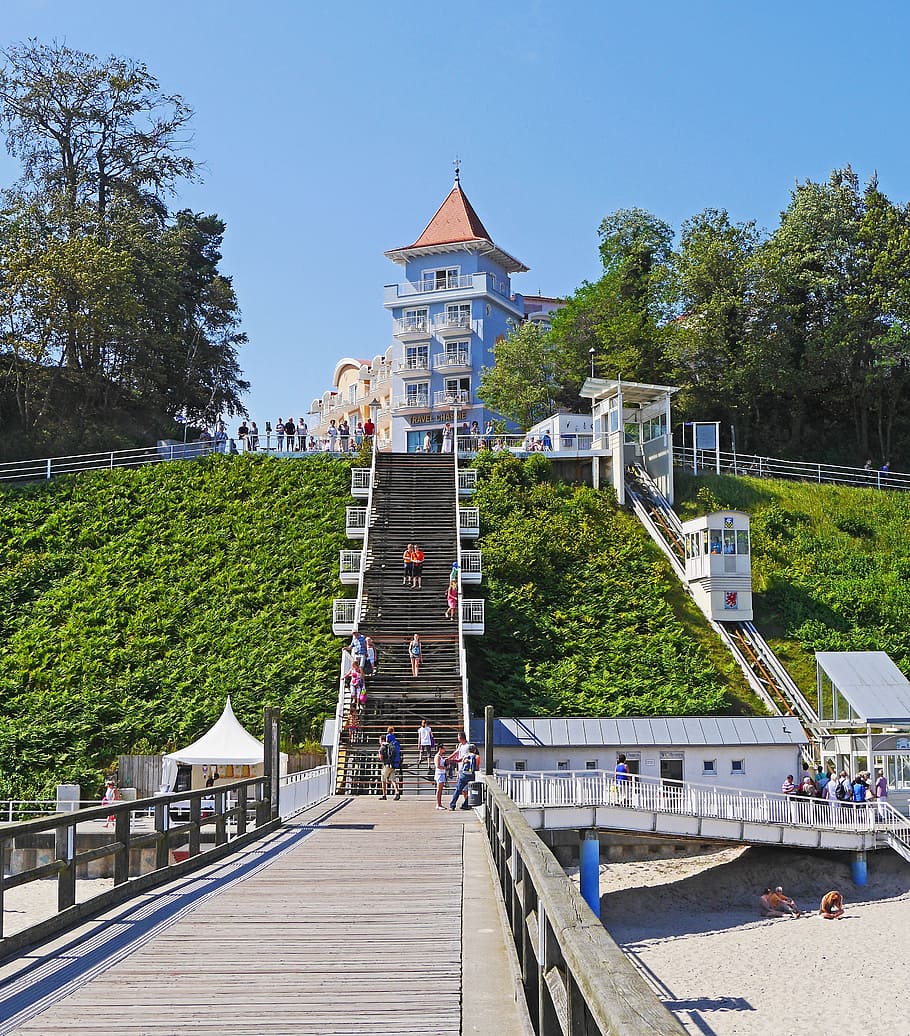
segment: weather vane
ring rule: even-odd
[[[458,155],[456,155],[453,164],[455,168],[455,182],[457,185],[460,181],[460,159]]]

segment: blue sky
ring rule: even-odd
[[[643,206],[678,229],[683,220],[711,205],[772,228],[796,179],[825,179],[832,168],[850,163],[864,179],[877,169],[882,188],[897,202],[910,201],[910,150],[906,125],[910,86],[906,54],[910,9],[905,3],[743,2],[570,0],[499,5],[471,0],[438,5],[360,0],[331,5],[304,0],[108,2],[104,0],[2,0],[0,38],[4,46],[34,36],[104,55],[113,53],[144,61],[167,91],[180,92],[195,111],[195,158],[204,164],[204,184],[183,186],[179,204],[219,214],[228,223],[223,269],[233,277],[250,341],[240,359],[253,388],[246,403],[259,423],[301,413],[329,386],[335,362],[342,356],[372,357],[391,343],[391,322],[382,307],[382,286],[398,280],[398,270],[381,253],[414,240],[451,187],[454,155],[462,159],[462,185],[496,242],[532,269],[512,281],[516,291],[562,296],[598,274],[597,228],[601,218],[620,207]],[[18,175],[15,163],[0,152],[0,185]]]

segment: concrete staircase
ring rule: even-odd
[[[338,754],[338,794],[378,794],[378,738],[392,725],[403,749],[403,794],[434,795],[435,790],[427,763],[417,767],[417,728],[425,717],[438,741],[455,748],[457,732],[463,727],[458,621],[446,619],[446,592],[451,566],[457,555],[457,499],[453,455],[379,453],[376,460],[359,631],[372,638],[379,652],[378,673],[367,680],[367,702],[360,712],[360,728],[352,744],[343,731]],[[403,586],[403,554],[408,543],[417,543],[425,554],[422,589]],[[418,678],[412,677],[407,645],[415,631],[420,637],[424,651]]]

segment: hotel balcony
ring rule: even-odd
[[[460,496],[468,496],[476,492],[478,471],[476,468],[460,468],[458,474],[459,478],[458,491]]]
[[[495,277],[486,272],[447,277],[444,281],[429,280],[417,282],[401,282],[384,286],[384,307],[393,308],[400,306],[402,299],[420,299],[420,305],[428,305],[435,301],[444,302],[452,300],[455,293],[460,293],[463,297],[480,298],[487,296],[495,296],[500,306],[510,311],[519,321],[524,315],[511,296],[509,286],[502,290]]]
[[[399,340],[407,343],[429,341],[431,334],[430,324],[426,317],[419,318],[402,318],[393,322],[393,334]]]
[[[396,367],[396,373],[400,378],[419,377],[427,377],[429,372],[429,362],[427,356],[411,356],[397,362]]]
[[[379,385],[387,383],[391,377],[391,369],[387,366],[381,366],[372,370],[370,381],[371,389],[375,390]]]
[[[470,583],[475,584],[481,582],[482,574],[481,551],[477,550],[466,550],[461,552],[461,560],[460,579],[462,584]]]
[[[363,507],[352,507],[350,506],[346,508],[346,535],[348,539],[364,539],[367,522],[367,508]]]
[[[419,394],[421,395],[406,397],[399,397],[394,400],[392,406],[392,413],[400,416],[412,414],[421,414],[431,412],[430,400],[428,394]]]
[[[483,635],[485,631],[484,612],[484,599],[463,599],[461,603],[461,626],[463,635]]]
[[[475,507],[458,507],[459,530],[460,536],[467,539],[474,539],[478,538],[480,533],[479,520],[479,508]]]
[[[471,371],[471,349],[452,349],[434,354],[432,358],[433,369],[442,373],[459,373]]]
[[[333,635],[342,636],[350,636],[353,632],[355,624],[355,618],[357,601],[353,599],[333,599],[332,624]]]
[[[342,583],[348,585],[358,585],[363,559],[363,550],[341,550],[339,558],[339,578]]]
[[[452,391],[442,390],[433,393],[433,405],[434,409],[445,410],[452,410],[457,406],[460,410],[472,406],[471,392],[467,391]]]
[[[358,498],[367,498],[369,495],[371,470],[368,468],[353,468],[351,471],[351,496]],[[467,470],[472,471],[475,469],[468,469]]]
[[[433,330],[437,336],[444,339],[453,338],[466,338],[478,331],[477,322],[471,320],[470,316],[440,314],[433,320]]]

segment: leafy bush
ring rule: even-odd
[[[281,705],[284,730],[297,741],[318,734],[322,716],[334,706],[339,646],[331,631],[331,598],[338,595],[338,550],[345,546],[343,509],[349,495],[349,462],[335,457],[288,461],[252,456],[222,457],[86,475],[0,491],[0,797],[44,796],[60,781],[80,783],[90,795],[115,757],[141,745],[144,751],[172,750],[200,735],[219,715],[229,693],[239,719],[255,734],[260,730],[264,705]]]

